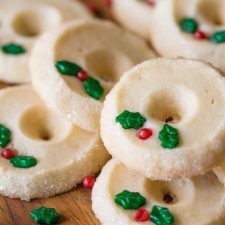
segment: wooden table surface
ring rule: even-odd
[[[33,200],[29,202],[23,201],[16,199],[10,199],[6,197],[0,197],[0,225],[31,225],[36,224],[30,218],[29,212],[34,209],[38,208],[43,205],[47,207],[51,207],[56,209],[62,216],[58,224],[61,225],[100,225],[100,224],[95,217],[91,209],[91,192],[92,191],[79,187],[69,192],[51,198],[45,199],[39,199]]]
[[[12,199],[5,197],[0,197],[0,225],[31,225],[36,224],[30,218],[29,212],[34,209],[38,208],[42,206],[55,208],[62,216],[62,217],[58,224],[61,225],[101,225],[95,217],[91,209],[91,190],[78,187],[71,191],[51,198],[45,199],[38,199],[28,202],[17,199]],[[3,88],[9,85],[0,82],[0,88]]]

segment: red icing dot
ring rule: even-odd
[[[84,178],[83,181],[83,186],[84,188],[88,188],[92,189],[94,185],[95,181],[95,178],[92,176],[88,176]]]
[[[145,1],[149,6],[154,7],[155,5],[155,0],[145,0]]]
[[[14,150],[9,148],[5,148],[5,150],[4,148],[1,154],[3,158],[8,159],[14,158],[15,156],[16,155]]]
[[[77,78],[82,82],[86,81],[88,78],[88,74],[85,70],[81,70],[77,75]]]
[[[201,40],[202,39],[206,39],[207,38],[206,34],[202,31],[197,31],[194,33],[194,37],[197,39]]]
[[[91,1],[91,0],[87,2],[86,5],[90,12],[94,13],[98,12],[98,9],[96,5]]]
[[[110,7],[112,4],[112,0],[103,0],[103,2],[106,7]]]
[[[151,129],[147,128],[143,128],[139,130],[137,135],[138,135],[139,138],[143,140],[145,140],[151,137],[153,133],[153,131]]]
[[[137,210],[134,219],[135,217],[135,221],[140,222],[145,222],[149,220],[149,212],[145,209],[141,208]]]

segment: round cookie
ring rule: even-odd
[[[120,225],[135,225],[140,224],[141,220],[147,225],[159,224],[176,225],[223,225],[225,222],[225,205],[225,190],[223,184],[220,183],[215,175],[211,172],[205,175],[192,178],[188,178],[181,180],[176,180],[168,182],[164,181],[153,181],[146,178],[137,173],[127,169],[125,166],[114,159],[113,159],[106,164],[96,182],[92,194],[92,207],[95,214],[103,225],[119,224]],[[138,208],[145,209],[148,211],[147,215],[151,214],[152,223],[148,217],[140,213],[138,217]],[[159,208],[166,208],[160,211],[166,218],[164,222],[162,217],[154,211]],[[162,223],[153,223],[157,218]],[[137,194],[133,194],[134,192],[139,193],[139,200],[137,200]],[[130,195],[130,200],[128,203],[128,198],[127,196]]]
[[[104,97],[124,72],[146,59],[154,57],[154,54],[143,40],[123,30],[110,22],[105,22],[96,20],[82,21],[76,22],[71,22],[62,26],[55,30],[44,35],[37,43],[34,48],[30,64],[32,75],[32,82],[36,90],[47,105],[60,113],[61,115],[66,116],[75,124],[87,130],[94,130],[99,129],[99,121],[102,104]]]
[[[82,4],[75,0],[21,0],[17,1],[13,0],[0,0],[0,17],[1,25],[0,34],[1,38],[0,43],[0,79],[6,82],[15,83],[22,83],[30,81],[30,75],[28,65],[32,48],[37,39],[42,33],[58,26],[66,21],[82,18],[91,18],[90,14]]]
[[[0,156],[0,194],[14,198],[20,198],[23,200],[29,200],[35,198],[49,197],[69,190],[81,182],[84,177],[98,172],[109,157],[97,133],[87,131],[79,128],[46,107],[30,86],[19,86],[5,89],[0,92],[0,138],[1,154],[4,155],[5,148],[11,148],[15,149],[17,153],[15,158],[9,159]]]
[[[101,116],[101,135],[104,143],[109,153],[126,165],[130,169],[140,172],[143,175],[152,179],[167,180],[189,177],[196,175],[200,175],[213,168],[225,149],[225,83],[224,79],[218,71],[206,64],[198,61],[182,59],[167,59],[159,58],[147,61],[135,67],[126,73],[107,96],[104,105]]]
[[[203,60],[211,63],[225,72],[225,65],[224,61],[225,53],[225,19],[224,14],[225,6],[225,2],[220,0],[213,0],[215,1],[207,0],[204,1],[200,0],[193,1],[185,0],[182,1],[178,0],[164,0],[159,2],[156,9],[155,9],[153,22],[151,26],[152,30],[150,39],[151,38],[153,45],[162,56],[173,57],[181,56],[188,58]]]
[[[156,1],[158,2],[158,0],[114,0],[111,6],[111,10],[113,15],[117,21],[125,27],[138,34],[144,38],[149,39],[149,35],[151,28],[150,28],[152,21],[153,12],[156,6]]]

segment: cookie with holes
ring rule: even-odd
[[[225,53],[225,18],[224,14],[225,6],[225,0],[215,0],[214,1],[208,0],[203,1],[201,0],[192,1],[184,0],[182,1],[178,0],[164,0],[159,2],[155,10],[152,28],[151,38],[154,46],[159,53],[163,56],[175,57],[180,56],[188,58],[204,60],[205,61],[211,63],[225,72],[225,65],[224,61]]]
[[[37,39],[42,33],[58,26],[66,21],[83,18],[91,18],[90,14],[82,4],[75,0],[37,0],[22,0],[18,1],[12,0],[0,0],[0,19],[1,25],[0,34],[1,38],[0,43],[0,79],[6,82],[15,83],[22,83],[30,81],[30,77],[28,65],[29,60],[32,48]]]
[[[196,175],[200,175],[211,169],[224,152],[225,146],[225,80],[218,71],[203,62],[184,59],[169,59],[160,58],[147,61],[135,67],[126,73],[109,94],[106,98],[101,116],[101,135],[104,143],[107,149],[112,155],[123,163],[130,169],[132,169],[151,179],[168,180],[189,177]]]
[[[103,225],[119,224],[122,225],[137,225],[144,221],[146,225],[191,225],[221,225],[225,224],[225,190],[223,184],[219,182],[216,176],[211,172],[197,177],[171,181],[153,181],[145,177],[126,168],[124,165],[113,159],[106,164],[96,182],[93,189],[92,196],[92,207],[95,214]]]
[[[88,130],[94,130],[99,129],[99,121],[102,104],[104,97],[125,71],[146,59],[154,57],[154,54],[144,41],[123,30],[110,22],[105,22],[96,20],[82,21],[76,22],[71,22],[64,25],[55,30],[44,35],[35,45],[30,64],[32,75],[32,83],[39,94],[48,106],[65,116],[76,125]]]
[[[86,131],[74,125],[67,120],[62,118],[55,112],[47,108],[30,86],[19,86],[5,89],[0,92],[0,145],[1,149],[0,166],[0,194],[15,198],[20,198],[24,200],[29,200],[35,198],[49,197],[69,190],[81,182],[84,177],[98,172],[109,157],[97,133]]]
[[[149,34],[151,30],[152,16],[154,11],[156,7],[156,3],[160,0],[122,0],[124,1],[118,0],[113,0],[112,4],[110,5],[112,14],[117,21],[122,25],[132,31],[138,34],[144,38],[149,39]]]

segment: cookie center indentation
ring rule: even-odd
[[[130,64],[132,64],[128,58],[120,52],[115,50],[98,49],[89,53],[85,56],[86,65],[88,70],[92,72],[94,75],[98,77],[102,80],[107,82],[111,82],[113,83],[119,80],[120,76],[122,76],[125,71],[129,69],[132,65]]]
[[[198,8],[198,13],[206,20],[210,23],[216,26],[224,26],[225,24],[225,17],[224,13],[225,7],[225,2],[220,0],[213,0],[215,1],[209,0],[203,0],[205,1],[201,1]]]
[[[69,122],[65,120],[62,119],[59,115],[52,111],[42,106],[35,106],[25,111],[21,118],[20,123],[20,127],[23,133],[28,137],[35,140],[46,141],[60,140],[68,134],[70,130],[71,126]]]
[[[60,23],[59,22],[59,17],[58,12],[54,8],[48,7],[47,8],[41,7],[37,7],[37,9],[33,10],[34,9],[29,9],[21,11],[17,14],[15,16],[12,22],[12,26],[14,31],[18,34],[22,36],[29,37],[35,37],[55,26]]]
[[[179,87],[181,88],[159,90],[152,93],[150,97],[150,101],[146,108],[147,110],[146,114],[147,113],[150,117],[150,118],[163,123],[179,123],[193,116],[195,113],[197,109],[198,103],[196,95],[191,91],[187,89],[184,87]]]

